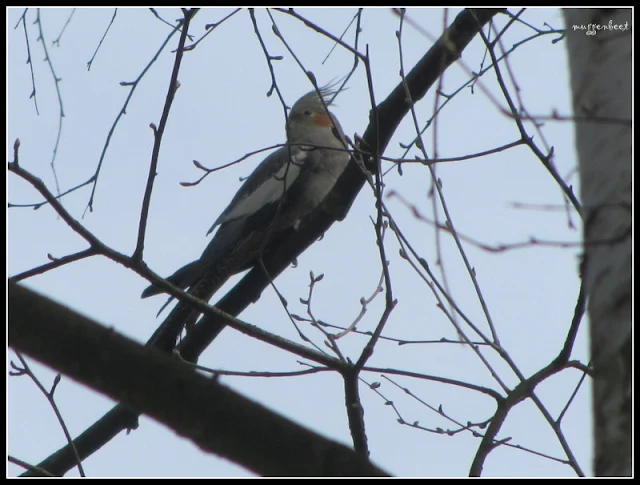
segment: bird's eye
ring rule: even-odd
[[[312,114],[312,111],[308,110],[305,110],[304,113],[304,115],[309,116]]]

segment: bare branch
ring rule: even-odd
[[[20,362],[20,366],[11,361],[10,363],[12,370],[8,373],[14,377],[26,375],[33,381],[40,392],[44,395],[52,409],[61,428],[67,442],[73,450],[77,468],[81,477],[86,477],[81,461],[61,412],[54,398],[55,389],[60,379],[60,373],[55,378],[51,390],[47,391],[44,386],[33,372],[24,357],[18,352],[15,353]]]
[[[93,54],[91,58],[87,63],[87,70],[90,70],[93,62],[99,51],[101,46],[113,23],[116,17],[118,10],[119,9],[115,8],[113,14],[109,23]]]
[[[172,73],[170,79],[168,91],[161,117],[157,130],[154,130],[154,143],[152,151],[152,155],[147,182],[144,193],[142,204],[136,247],[132,256],[135,261],[141,262],[143,257],[145,235],[151,196],[154,182],[157,170],[158,158],[163,135],[171,107],[177,90],[179,86],[178,79],[178,75],[183,54],[188,31],[190,23],[193,17],[198,12],[197,8],[188,10],[183,8],[184,16],[182,23],[182,31],[179,41]]]
[[[46,41],[43,33],[40,13],[42,9],[38,8],[35,22],[37,24],[39,35],[37,40],[41,42],[47,64],[54,81],[55,91],[56,89],[59,110],[58,127],[56,139],[50,164],[54,178],[56,187],[56,193],[60,195],[60,188],[55,167],[55,162],[58,151],[62,130],[62,123],[65,116],[63,102],[60,87],[61,78],[57,76],[48,50]]]
[[[387,476],[385,472],[369,462],[368,458],[302,427],[208,378],[198,374],[191,367],[168,355],[136,343],[64,307],[15,284],[9,284],[9,344],[15,349],[26,353],[132,408],[141,410],[155,419],[168,425],[180,435],[188,437],[203,449],[228,458],[263,475],[280,476]],[[194,411],[185,413],[184,408]]]

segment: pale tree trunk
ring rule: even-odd
[[[631,390],[632,356],[631,323],[631,203],[632,199],[631,182],[631,96],[632,92],[631,81],[631,9],[569,9],[564,11],[566,26],[578,155],[584,220],[584,254],[583,275],[589,301],[588,310],[590,326],[592,362],[594,369],[593,393],[595,444],[594,468],[596,476],[631,476]]]

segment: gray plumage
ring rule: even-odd
[[[186,265],[166,279],[174,285],[184,289],[201,300],[208,301],[230,276],[256,265],[259,257],[289,231],[298,229],[308,215],[322,202],[346,167],[350,157],[342,130],[336,118],[324,107],[334,92],[328,88],[320,88],[323,101],[315,90],[300,98],[291,109],[287,122],[287,144],[268,156],[245,181],[230,203],[213,224],[208,233],[217,227],[217,231],[199,259]],[[172,347],[184,324],[194,324],[200,312],[192,310],[190,305],[179,302],[151,340],[162,338]],[[161,293],[161,289],[152,285],[142,292],[142,298]]]

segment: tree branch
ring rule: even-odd
[[[302,427],[194,371],[193,367],[156,349],[145,347],[63,306],[20,285],[9,283],[9,343],[11,347],[25,353],[133,409],[137,409],[170,427],[180,435],[190,439],[204,450],[225,457],[262,475],[279,476],[389,476],[364,457],[350,449]]]

